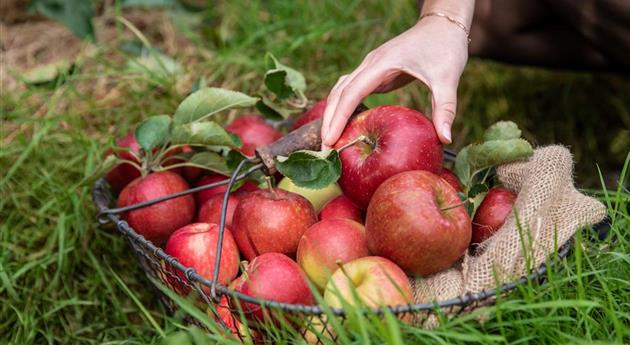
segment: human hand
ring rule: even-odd
[[[322,124],[322,149],[330,148],[336,143],[353,111],[364,98],[374,92],[387,92],[402,86],[416,79],[424,83],[432,92],[432,119],[440,140],[444,143],[451,143],[451,126],[455,118],[457,99],[457,87],[468,57],[468,39],[465,31],[441,17],[424,17],[413,27],[369,53],[358,67],[350,74],[340,77],[328,96]]]

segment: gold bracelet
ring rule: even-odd
[[[420,20],[426,17],[433,16],[435,16],[447,19],[450,22],[456,25],[465,32],[468,42],[469,43],[471,42],[470,33],[469,29],[462,23],[461,22],[446,14],[442,12],[429,12],[424,14],[418,19]]]

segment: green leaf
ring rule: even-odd
[[[135,135],[139,145],[147,152],[149,152],[154,148],[167,142],[170,135],[171,123],[172,121],[169,115],[156,115],[158,116],[153,116],[145,120],[136,128]]]
[[[175,126],[171,136],[171,143],[175,145],[180,144],[187,144],[197,146],[224,146],[232,148],[239,148],[241,144],[239,138],[229,133],[222,127],[216,123],[211,121],[205,122],[194,122]]]
[[[315,151],[304,150],[293,152],[287,157],[278,156],[276,167],[280,173],[288,177],[298,186],[313,189],[321,189],[332,183],[337,181],[341,174],[341,163],[337,150]]]
[[[202,120],[218,112],[234,108],[238,108],[249,107],[255,105],[259,98],[249,96],[243,93],[219,88],[209,88],[205,87],[187,96],[178,107],[174,115],[174,120],[175,124],[184,124]]]
[[[291,113],[287,109],[277,105],[262,96],[256,104],[256,109],[267,119],[274,121],[282,120],[290,117]]]
[[[511,121],[499,121],[491,126],[485,131],[484,136],[484,141],[501,140],[517,139],[521,137],[521,131],[515,123]]]
[[[281,63],[271,54],[267,53],[266,58],[266,64],[269,69],[265,75],[264,80],[266,87],[280,99],[285,99],[294,96],[302,96],[306,89],[306,84],[304,76],[299,72]]]
[[[92,1],[78,0],[31,0],[29,11],[36,11],[47,17],[60,22],[67,27],[78,37],[82,39],[90,38],[94,39],[94,32],[92,22],[93,13],[92,6]]]
[[[502,164],[513,161],[525,159],[529,158],[533,153],[533,148],[525,139],[510,139],[508,140],[495,140],[487,141],[481,144],[475,144],[469,147],[467,159],[473,171],[478,171],[478,170]]]
[[[487,192],[488,191],[488,187],[486,184],[480,183],[478,184],[476,184],[471,187],[468,193],[468,197],[470,198],[474,198],[476,195]]]
[[[164,78],[169,78],[181,72],[183,69],[175,60],[155,49],[148,49],[143,51],[142,55],[136,58],[130,59],[127,64],[127,70],[133,73],[142,73],[151,77]]]
[[[477,194],[473,197],[468,200],[472,201],[468,203],[466,208],[472,220],[473,219],[476,212],[476,211],[482,202],[485,197],[487,193],[488,192],[483,192]]]
[[[225,158],[218,154],[214,152],[207,151],[205,152],[200,152],[193,155],[187,163],[187,165],[206,169],[229,177],[230,171],[227,165]]]
[[[462,183],[462,184],[467,186],[469,182],[471,170],[470,165],[468,161],[468,151],[472,145],[469,145],[460,150],[456,157],[454,169],[457,176]]]
[[[41,84],[51,82],[55,80],[59,77],[67,73],[69,73],[72,68],[72,63],[69,61],[64,59],[55,62],[34,68],[24,73],[21,77],[24,82],[30,84]]]

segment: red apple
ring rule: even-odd
[[[365,229],[363,225],[355,221],[348,219],[339,218],[335,219],[327,219],[314,224],[306,231],[300,240],[297,253],[297,261],[312,282],[323,291],[330,276],[340,265],[358,258],[363,257],[368,255],[368,251],[365,236]]]
[[[367,110],[352,119],[335,145],[337,149],[364,135],[367,139],[366,142],[359,142],[339,153],[342,164],[342,173],[339,183],[345,195],[355,202],[360,208],[365,209],[378,186],[388,178],[400,172],[412,170],[426,170],[437,174],[441,170],[443,156],[442,147],[432,123],[420,112],[400,106],[388,105]]]
[[[316,103],[307,111],[295,120],[295,121],[291,127],[291,131],[295,130],[306,124],[323,117],[323,116],[327,103],[325,99]]]
[[[408,304],[413,301],[412,288],[408,278],[401,268],[391,261],[381,257],[373,256],[367,256],[346,263],[332,275],[326,287],[324,299],[330,307],[340,308],[344,306],[344,302],[354,306],[362,304],[367,307],[395,306]]]
[[[425,171],[407,171],[393,176],[387,180],[377,189],[367,210],[366,225],[367,246],[372,254],[388,258],[412,275],[427,276],[451,267],[464,253],[469,245],[471,237],[471,222],[465,207],[457,193],[450,184],[435,174]]]
[[[128,163],[121,163],[108,172],[105,178],[115,192],[119,192],[127,185],[136,178],[140,177],[141,173],[136,167]],[[140,164],[133,154],[138,155],[140,154],[140,147],[136,140],[134,133],[127,134],[127,136],[116,141],[116,146],[124,148],[128,148],[130,152],[123,151],[115,153],[119,158]],[[108,153],[111,154],[111,149]]]
[[[267,253],[256,257],[249,264],[245,272],[235,281],[234,285],[236,291],[255,298],[275,301],[283,303],[310,305],[314,303],[313,297],[303,272],[298,264],[285,255],[278,253]],[[264,320],[264,313],[261,306],[251,303],[241,302],[237,299],[233,299],[233,304],[240,303],[246,317],[251,320]]]
[[[206,200],[199,210],[198,221],[200,222],[218,224],[220,223],[221,209],[224,198],[224,193],[212,195],[208,200]],[[228,198],[226,218],[226,225],[231,227],[234,212],[241,198],[233,193],[231,193]]]
[[[211,197],[216,194],[223,194],[227,188],[227,184],[225,184],[200,191],[194,194],[198,205],[202,205]],[[211,174],[200,178],[194,186],[197,187],[229,179],[229,177],[217,174]],[[247,192],[251,191],[258,190],[258,188],[256,184],[250,181],[246,181],[236,192],[240,194],[243,192]]]
[[[195,201],[191,195],[185,195],[177,198],[168,200],[146,207],[123,213],[122,217],[140,234],[158,246],[164,244],[171,234],[176,230],[192,222],[195,215]],[[188,183],[178,174],[168,171],[152,173],[144,177],[136,179],[124,188],[120,194],[118,201],[118,207],[123,207],[158,198],[190,189]]]
[[[462,192],[462,187],[460,182],[457,176],[450,170],[446,168],[443,168],[439,175],[441,177],[445,180],[458,192]]]
[[[207,280],[212,280],[214,273],[219,232],[219,226],[216,224],[200,223],[194,223],[183,227],[174,232],[168,240],[165,247],[165,252],[174,257],[184,266],[194,268],[196,273]],[[218,281],[222,284],[227,285],[237,276],[239,268],[239,254],[237,246],[230,231],[226,228],[223,239]],[[177,271],[178,275],[183,279],[185,279],[183,272]],[[180,292],[183,293],[187,292],[180,286]],[[173,284],[177,286],[180,284]]]
[[[216,306],[216,311],[219,317],[228,330],[237,341],[241,337],[245,338],[248,333],[254,344],[262,343],[262,335],[258,332],[250,328],[247,328],[241,321],[238,309],[229,305],[229,300],[226,294],[221,297],[220,301]],[[210,309],[207,314],[212,318],[216,318],[217,316]]]
[[[499,187],[495,187],[490,189],[477,209],[472,224],[472,244],[478,244],[483,242],[500,229],[511,212],[517,196],[516,194],[504,188]]]
[[[361,211],[350,199],[343,195],[336,197],[326,203],[322,208],[319,213],[319,220],[342,218],[353,220],[363,224],[363,221]]]
[[[303,197],[297,194],[278,189],[258,190],[245,195],[238,204],[234,213],[232,224],[232,230],[239,248],[246,259],[251,260],[255,257],[264,253],[275,252],[295,257],[299,241],[304,233],[317,219],[313,206]]]
[[[238,135],[242,142],[241,152],[247,156],[251,156],[255,155],[255,150],[260,147],[270,144],[282,137],[282,134],[266,122],[262,117],[255,115],[244,115],[236,119],[229,125],[225,128],[229,132]]]

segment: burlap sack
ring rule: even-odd
[[[549,146],[536,149],[530,160],[510,163],[497,167],[497,177],[504,186],[518,194],[514,207],[515,211],[511,214],[498,232],[483,243],[480,253],[474,256],[468,253],[463,258],[455,267],[426,278],[412,279],[415,303],[425,303],[457,297],[469,292],[478,292],[516,279],[528,273],[529,269],[538,267],[556,249],[572,237],[579,228],[600,222],[606,215],[605,206],[597,200],[579,193],[573,185],[573,161],[570,152],[563,146]],[[417,321],[427,325],[426,320],[419,317]],[[493,303],[493,299],[488,299],[485,304]]]

